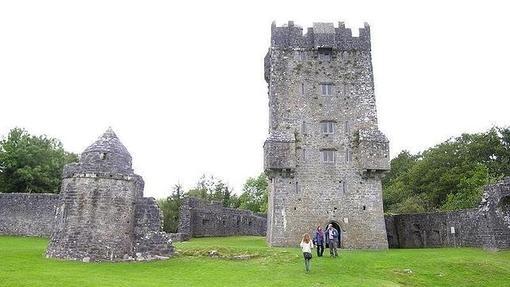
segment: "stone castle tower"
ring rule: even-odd
[[[370,29],[367,23],[359,32],[359,37],[353,37],[350,30],[341,23],[336,27],[331,23],[315,23],[303,36],[303,29],[290,22],[281,28],[272,23],[271,31],[271,45],[265,60],[265,77],[269,87],[269,135],[264,145],[264,169],[270,180],[267,241],[274,246],[295,246],[305,232],[313,232],[319,224],[324,228],[330,222],[340,231],[342,248],[374,248],[383,249],[388,247],[383,213],[381,175],[389,169],[389,144],[387,138],[378,129],[371,57]]]
[[[171,241],[166,233],[162,232],[162,216],[159,208],[154,198],[143,198],[144,183],[142,177],[133,173],[131,155],[112,130],[108,129],[99,139],[85,150],[81,155],[79,163],[68,164],[64,167],[60,198],[60,204],[57,208],[56,215],[56,226],[46,253],[48,257],[87,261],[102,261],[139,260],[160,259],[171,255],[173,251]]]

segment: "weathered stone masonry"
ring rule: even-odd
[[[38,236],[47,237],[51,235],[54,227],[54,215],[55,209],[58,204],[59,195],[55,194],[19,193],[0,193],[0,235]]]
[[[222,207],[221,203],[208,203],[202,200],[195,198],[186,198],[181,206],[180,213],[180,219],[178,231],[186,240],[190,237],[217,236],[252,235],[265,236],[267,227],[266,225],[267,219],[265,215],[260,215],[247,210]]]
[[[405,214],[386,216],[386,224],[389,244],[390,248],[448,247],[466,246],[471,247],[482,247],[488,249],[510,249],[510,178],[499,183],[486,186],[482,200],[478,208],[447,212],[412,214]]]
[[[265,77],[269,87],[269,135],[264,145],[264,166],[270,182],[267,241],[274,246],[294,246],[305,232],[311,232],[318,225],[336,224],[341,232],[342,246],[346,248],[388,248],[382,205],[381,173],[389,169],[388,139],[378,130],[371,58],[370,29],[367,24],[359,31],[359,37],[352,37],[351,31],[341,23],[336,27],[331,23],[315,23],[303,36],[303,29],[290,22],[286,26],[278,27],[273,23],[271,30],[271,46],[265,60]]]
[[[46,256],[73,260],[94,261],[108,260],[113,261],[138,259],[139,260],[151,259],[171,255],[173,251],[170,238],[162,231],[162,215],[154,199],[150,198],[143,198],[143,191],[144,183],[141,177],[133,172],[131,165],[131,155],[110,128],[109,130],[83,152],[80,158],[80,162],[66,165],[64,169],[59,205],[56,210],[56,227],[51,237]]]

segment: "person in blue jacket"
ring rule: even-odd
[[[316,230],[314,235],[313,242],[314,240],[314,245],[317,246],[317,255],[318,257],[322,257],[324,250],[325,236],[324,231],[323,231],[321,226],[319,225]]]

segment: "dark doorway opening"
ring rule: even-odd
[[[336,229],[338,232],[338,248],[341,248],[342,244],[342,231],[338,223],[334,221],[332,221],[328,223],[324,229],[325,235],[326,236],[327,236],[326,232],[328,228],[329,224],[332,224],[332,227]],[[325,248],[329,248],[329,244],[327,243],[325,243]],[[328,242],[328,239],[324,240],[327,242]]]

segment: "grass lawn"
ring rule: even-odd
[[[326,257],[312,259],[312,271],[308,275],[304,271],[302,256],[298,248],[269,248],[262,237],[201,238],[182,243],[175,243],[178,254],[169,260],[153,262],[115,263],[84,263],[47,259],[43,256],[48,239],[0,236],[0,286],[196,286],[393,286],[510,286],[510,251],[498,252],[494,253],[472,248],[418,249],[394,249],[386,251],[341,251],[341,255],[337,258]],[[245,254],[251,255],[251,259],[246,260],[217,258],[210,258],[207,254],[212,250],[217,250],[219,254],[228,257]]]

